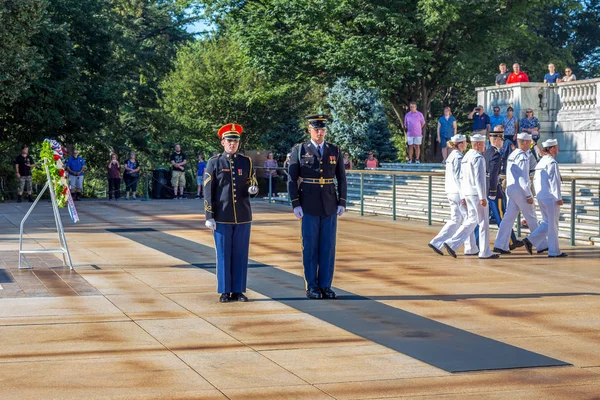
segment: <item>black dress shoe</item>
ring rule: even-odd
[[[307,290],[306,289],[306,294],[307,298],[314,299],[320,299],[322,298],[322,294],[320,290],[316,288],[311,288]]]
[[[220,295],[219,302],[224,303],[226,303],[231,301],[231,297],[229,293],[224,293]]]
[[[436,253],[442,256],[443,256],[443,252],[436,247],[430,243],[427,245]]]
[[[454,258],[457,258],[456,253],[450,246],[445,243],[443,245],[448,253],[450,255]]]
[[[550,255],[547,257],[554,258],[561,258],[568,257],[568,254],[563,252],[559,253],[561,254],[554,256],[550,256]]]
[[[517,248],[522,247],[524,246],[524,242],[519,240],[515,241],[513,243],[509,245],[509,249],[512,250],[513,250]]]
[[[231,300],[233,301],[248,302],[248,298],[242,293],[233,293],[231,296]]]
[[[511,254],[511,251],[504,250],[500,248],[494,247],[493,250],[494,253],[507,254]]]
[[[481,259],[496,259],[500,257],[500,255],[498,254],[492,254],[491,256],[485,257],[478,257]]]
[[[477,252],[469,254],[464,254],[464,256],[478,256],[479,253]]]
[[[533,250],[532,252],[533,246],[529,239],[528,238],[524,238],[523,241],[525,248],[529,255],[533,255]]]
[[[323,288],[321,290],[323,298],[328,299],[335,299],[337,296],[335,292],[329,288]]]
[[[548,251],[548,248],[544,248],[546,249],[537,250],[537,254],[543,254],[543,253]]]

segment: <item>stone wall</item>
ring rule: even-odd
[[[600,164],[600,79],[593,79],[556,84],[525,83],[477,88],[477,104],[484,105],[487,114],[491,115],[494,106],[500,106],[502,114],[506,115],[506,109],[509,105],[513,107],[516,115],[520,119],[525,117],[525,110],[530,107],[540,122],[541,128],[541,141],[551,138],[557,138],[559,142],[560,152],[557,158],[560,163]]]

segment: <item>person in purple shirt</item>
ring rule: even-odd
[[[420,149],[422,142],[422,130],[425,124],[425,120],[423,114],[417,110],[417,106],[416,102],[411,102],[409,105],[410,111],[405,115],[404,122],[406,133],[406,142],[408,150],[408,154],[407,163],[412,163],[413,151],[415,154],[415,164],[420,164]]]

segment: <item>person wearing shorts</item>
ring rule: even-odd
[[[185,176],[185,166],[187,162],[185,154],[181,150],[181,146],[178,144],[176,144],[174,153],[172,153],[170,160],[173,167],[172,174],[172,178],[171,182],[173,187],[174,193],[174,199],[183,199],[184,189],[186,183]],[[178,187],[179,189],[179,196],[178,193]]]
[[[86,169],[85,162],[81,156],[79,156],[77,148],[73,148],[72,155],[66,162],[65,167],[68,173],[69,177],[69,186],[72,193],[73,199],[79,201],[81,198],[83,190],[84,173]]]
[[[197,192],[196,199],[202,199],[203,197],[203,178],[205,169],[207,164],[202,155],[198,155],[197,177]]]
[[[407,162],[412,164],[413,153],[415,153],[415,164],[420,164],[420,150],[422,142],[422,132],[425,122],[423,114],[417,110],[417,105],[415,102],[411,102],[409,106],[410,110],[405,116],[404,121],[406,132],[406,140],[408,157]]]
[[[16,176],[19,181],[17,202],[19,203],[22,202],[22,196],[24,191],[27,193],[29,202],[33,202],[32,191],[32,174],[31,170],[35,165],[32,157],[28,153],[28,146],[24,144],[21,148],[21,154],[16,158],[15,162]]]

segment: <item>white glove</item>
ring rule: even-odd
[[[496,199],[496,196],[489,196],[489,199],[493,201],[497,200]]]
[[[345,207],[341,206],[337,206],[337,214],[338,216],[342,216],[343,215],[345,211]]]
[[[216,228],[216,223],[214,219],[208,219],[207,221],[206,219],[205,226],[208,228],[214,231]]]
[[[294,214],[298,219],[302,219],[304,215],[303,210],[301,206],[298,206],[293,209]]]
[[[248,192],[251,195],[256,195],[258,192],[258,187],[254,185],[249,187]]]

